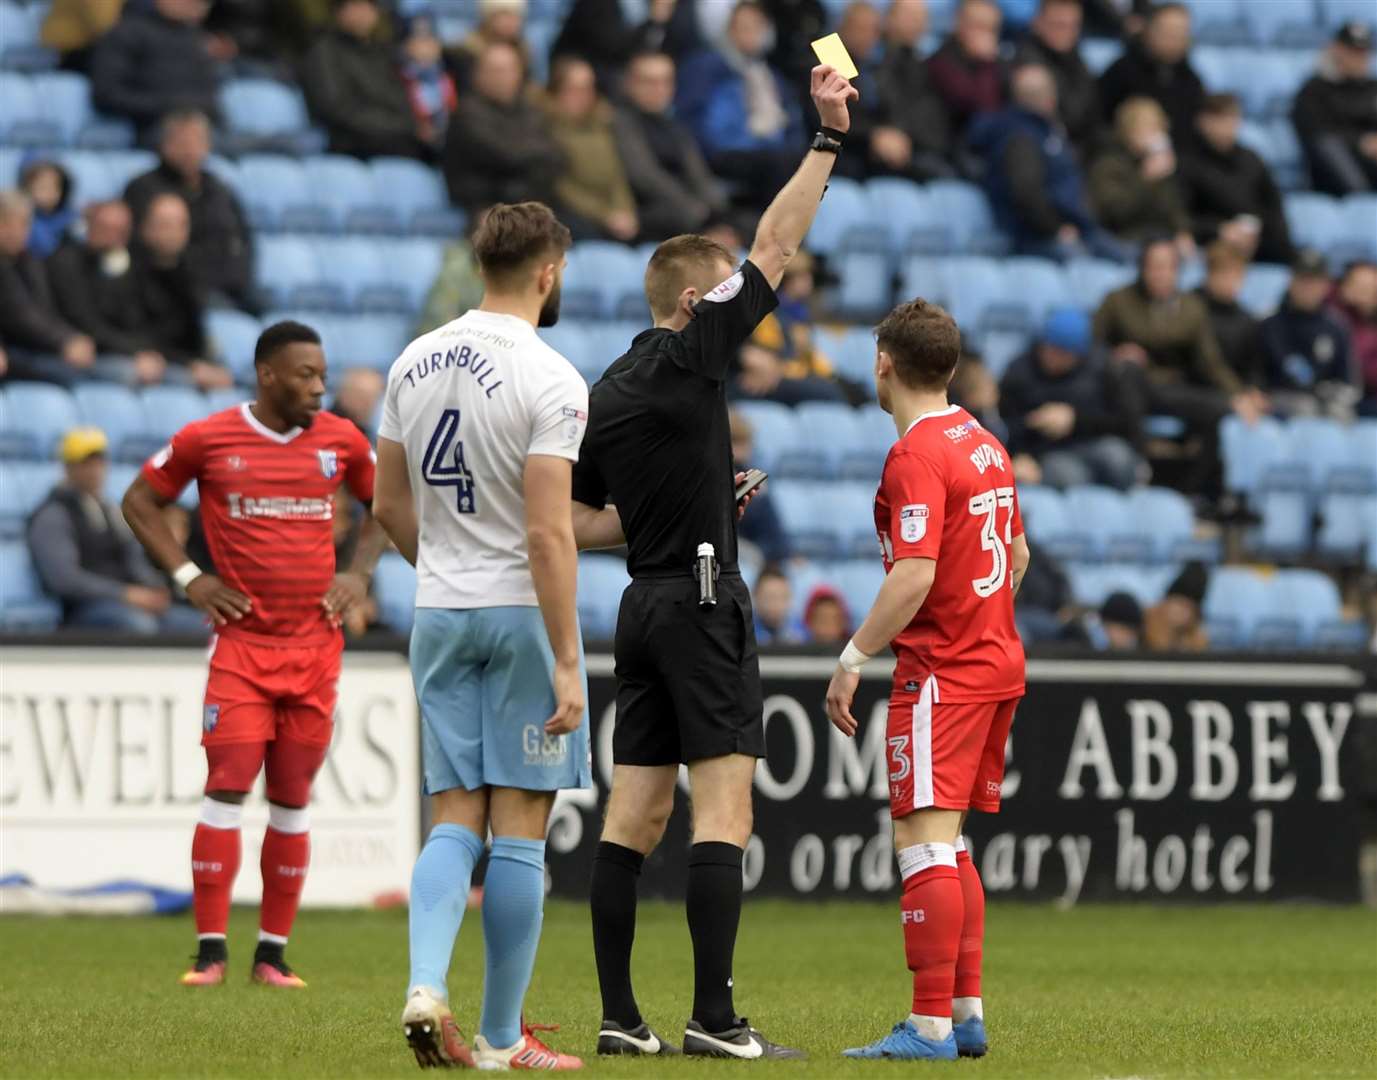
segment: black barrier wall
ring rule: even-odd
[[[1027,696],[1019,708],[1008,750],[1001,814],[973,814],[966,832],[988,893],[1065,902],[1131,898],[1197,900],[1357,899],[1361,772],[1354,704],[1365,675],[1343,663],[1108,660],[1031,660]],[[769,756],[757,771],[754,832],[744,865],[748,888],[760,895],[820,898],[890,894],[897,886],[887,802],[888,778],[884,731],[889,675],[879,664],[868,668],[854,709],[863,726],[855,740],[845,739],[826,722],[822,698],[835,661],[829,657],[762,657]],[[584,896],[611,767],[614,683],[608,656],[589,656],[595,790],[564,797],[547,846],[555,894]],[[687,821],[682,790],[674,821],[642,878],[642,895],[683,895]]]

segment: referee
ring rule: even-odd
[[[591,391],[588,430],[573,478],[575,529],[582,547],[609,546],[625,538],[632,581],[622,597],[615,642],[617,688],[613,781],[590,887],[594,941],[603,1005],[598,1051],[605,1054],[672,1054],[680,1052],[653,1033],[640,1015],[630,981],[637,881],[645,856],[659,843],[670,814],[679,765],[687,762],[693,809],[686,906],[694,954],[694,1008],[683,1038],[685,1054],[749,1059],[803,1057],[803,1052],[772,1043],[735,1013],[732,991],[732,963],[741,907],[743,850],[752,832],[752,783],[756,760],[765,754],[761,688],[750,598],[737,567],[736,508],[725,383],[739,348],[777,303],[775,289],[811,224],[849,124],[848,103],[858,92],[829,66],[811,72],[811,94],[823,123],[799,169],[763,214],[748,259],[738,270],[728,249],[702,236],[678,236],[662,243],[649,260],[644,283],[655,327],[636,336],[628,352],[609,367]],[[709,545],[719,573],[694,576],[702,545]],[[700,595],[715,583],[715,605]]]

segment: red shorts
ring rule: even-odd
[[[887,733],[891,810],[895,820],[925,807],[998,812],[1005,762],[1005,747],[1019,698],[988,702],[941,704],[936,679],[930,676],[917,700],[891,698]]]
[[[332,642],[305,647],[262,644],[242,638],[217,636],[211,640],[208,678],[204,702],[202,745],[271,741],[280,737],[315,746],[327,746],[331,739],[341,665],[342,645]]]

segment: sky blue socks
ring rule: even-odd
[[[484,887],[483,918],[487,963],[479,1031],[491,1046],[504,1049],[515,1045],[521,1036],[522,1006],[533,968],[542,924],[545,877],[545,841],[498,837],[494,839]]]
[[[447,997],[447,977],[452,951],[466,908],[473,871],[484,849],[484,841],[467,828],[456,824],[435,825],[414,866],[411,883],[409,916],[411,972],[409,989],[424,986],[440,991]]]

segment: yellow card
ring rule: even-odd
[[[837,32],[811,42],[812,48],[821,64],[832,66],[842,76],[848,79],[855,78],[859,72]]]

